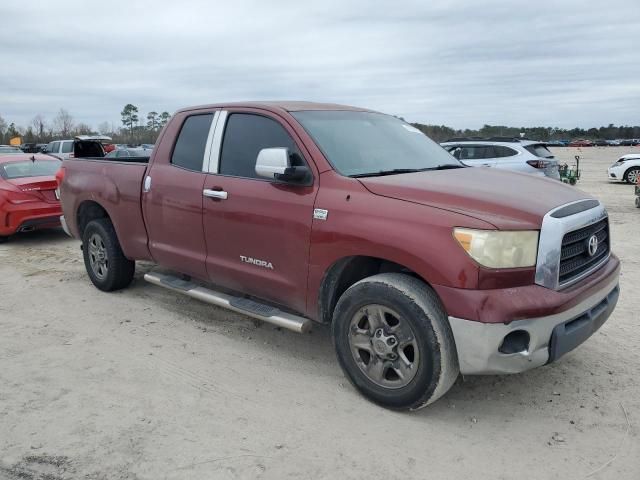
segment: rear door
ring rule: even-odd
[[[164,138],[175,139],[173,144],[163,143],[156,153],[143,185],[143,202],[144,216],[149,238],[149,249],[154,260],[159,264],[179,272],[203,279],[207,278],[205,263],[206,255],[206,247],[202,223],[203,203],[203,190],[206,175],[203,171],[203,166],[208,162],[209,144],[213,130],[214,111],[203,112],[184,112],[177,115],[164,134]]]
[[[205,197],[203,222],[207,245],[207,271],[212,282],[247,294],[281,304],[300,312],[306,308],[306,291],[309,262],[309,246],[314,203],[318,182],[315,168],[301,141],[284,119],[268,112],[249,110],[232,110],[221,113],[213,144],[210,171],[203,187],[208,191],[218,192],[218,198]],[[296,185],[258,177],[254,169],[258,153],[262,148],[285,147],[298,155],[297,160],[309,167],[314,174],[308,185]],[[220,145],[219,154],[216,145]]]
[[[497,145],[493,146],[496,157],[496,162],[495,166],[498,168],[524,172],[528,172],[531,168],[526,164],[526,160],[518,150],[504,145]]]

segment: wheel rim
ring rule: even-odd
[[[102,238],[99,234],[94,234],[89,238],[88,247],[89,260],[91,268],[96,277],[101,280],[104,280],[108,273],[108,258],[107,251]]]
[[[349,331],[349,344],[352,355],[357,365],[370,381],[380,386],[391,389],[404,387],[414,378],[417,372],[420,358],[419,348],[413,330],[407,321],[400,316],[397,312],[385,306],[373,304],[360,308],[352,318]]]
[[[635,170],[631,170],[627,175],[628,179],[629,182],[634,184],[638,183],[638,178],[640,174],[640,170],[636,169],[633,169]]]

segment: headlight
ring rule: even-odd
[[[618,160],[617,162],[612,165],[612,167],[617,167],[623,165],[624,161],[622,160]]]
[[[534,266],[536,263],[539,231],[512,231],[478,230],[463,228],[454,228],[454,237],[466,252],[476,261],[483,266],[491,268],[513,268]]]

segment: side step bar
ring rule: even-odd
[[[311,328],[313,322],[309,319],[284,312],[277,308],[248,299],[229,295],[202,287],[194,283],[175,276],[156,273],[146,273],[143,278],[148,282],[205,302],[220,307],[249,316],[298,333],[307,333]]]

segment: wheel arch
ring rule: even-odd
[[[381,273],[389,273],[394,272],[407,274],[420,280],[429,285],[428,281],[411,269],[394,261],[379,257],[359,255],[344,257],[337,260],[326,270],[321,282],[318,297],[318,321],[327,324],[331,323],[334,310],[339,299],[348,288],[362,279]]]
[[[635,164],[637,165],[632,165],[626,169],[623,175],[623,180],[627,181],[627,177],[630,171],[635,170],[639,170],[640,172],[640,164]]]
[[[81,202],[77,209],[76,216],[77,227],[80,238],[82,238],[87,225],[92,221],[101,218],[106,218],[112,220],[107,210],[99,203],[93,200],[86,200]]]

